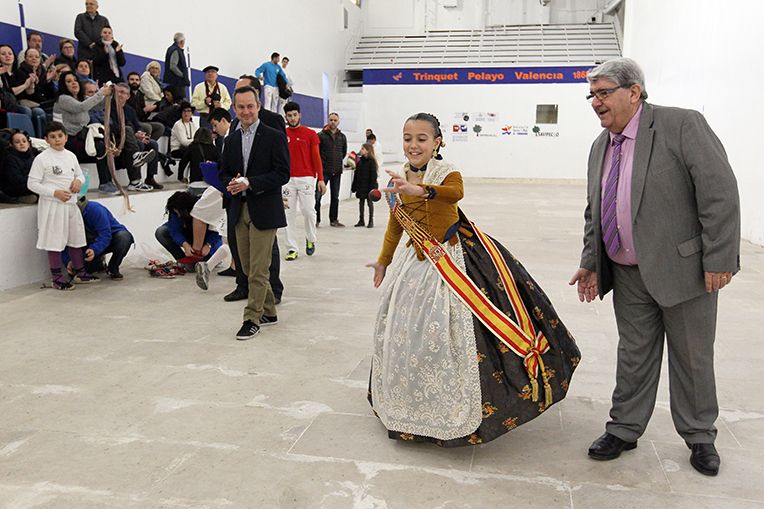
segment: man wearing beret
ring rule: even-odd
[[[229,109],[232,103],[230,95],[224,84],[218,82],[218,74],[219,68],[213,65],[209,65],[203,69],[205,76],[204,82],[198,84],[194,89],[191,103],[200,116],[200,126],[210,128],[207,119],[209,112],[217,108]]]

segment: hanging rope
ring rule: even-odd
[[[113,182],[122,196],[127,211],[134,212],[130,202],[129,196],[118,180],[116,174],[115,156],[120,155],[124,147],[125,139],[125,125],[124,108],[120,106],[114,97],[114,92],[105,100],[104,123],[104,134],[105,154],[101,157],[106,157],[108,166]],[[117,116],[120,134],[118,145],[112,140],[110,122],[112,103],[116,104]]]

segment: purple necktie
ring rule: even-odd
[[[602,238],[608,255],[611,259],[616,255],[621,245],[618,229],[617,212],[617,191],[620,172],[621,146],[626,137],[622,133],[613,137],[613,147],[610,171],[603,190],[601,222],[602,226]]]

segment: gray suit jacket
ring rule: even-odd
[[[636,139],[632,179],[632,224],[635,249],[641,276],[647,289],[660,306],[670,307],[705,293],[704,272],[735,272],[739,271],[740,219],[737,183],[722,145],[701,114],[697,111],[652,105],[644,102]],[[588,190],[585,217],[584,245],[580,267],[597,272],[600,298],[613,288],[612,263],[604,249],[601,230],[601,189],[602,169],[610,133],[605,129],[592,145],[588,162]]]

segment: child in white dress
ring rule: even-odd
[[[73,153],[65,149],[67,137],[63,124],[51,121],[46,128],[45,138],[50,147],[41,153],[34,161],[28,177],[28,189],[39,195],[38,214],[38,235],[37,248],[47,251],[52,277],[52,287],[59,290],[74,290],[72,283],[89,283],[99,280],[85,271],[82,248],[86,246],[86,238],[84,224],[77,203],[77,196],[85,179],[76,157]],[[70,280],[62,271],[62,261],[61,252],[67,248],[75,271],[74,277]]]

